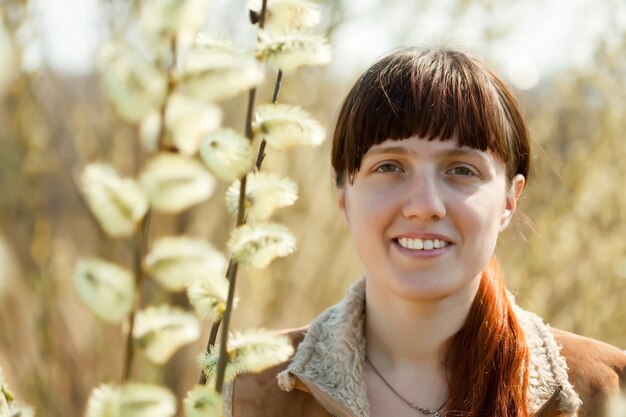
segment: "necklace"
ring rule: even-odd
[[[370,360],[366,354],[365,356],[365,360],[376,374],[387,387],[400,399],[412,408],[427,416],[441,417],[441,413],[443,409],[447,402],[447,399],[437,410],[433,410],[428,408],[420,407],[416,404],[408,400],[401,395],[390,385],[373,364]]]

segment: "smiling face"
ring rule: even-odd
[[[358,171],[340,190],[340,206],[345,214],[358,255],[365,266],[368,282],[408,300],[436,300],[464,291],[475,291],[480,273],[493,254],[499,232],[507,226],[524,184],[524,176],[518,175],[508,184],[504,163],[490,152],[459,146],[455,139],[444,141],[413,138],[399,140],[388,140],[373,146],[365,153]]]

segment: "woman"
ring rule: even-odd
[[[527,127],[516,100],[500,78],[476,60],[456,51],[404,49],[379,61],[364,73],[351,90],[340,111],[333,142],[332,159],[340,205],[366,273],[349,291],[345,299],[319,316],[308,328],[290,333],[297,350],[291,361],[259,374],[239,376],[232,385],[226,408],[234,416],[482,416],[601,416],[607,396],[617,394],[626,381],[626,353],[608,345],[547,327],[540,318],[517,307],[507,292],[493,253],[499,233],[507,227],[528,177],[530,148]]]

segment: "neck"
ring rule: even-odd
[[[368,356],[392,367],[400,367],[405,366],[434,368],[443,370],[442,357],[442,348],[449,339],[461,329],[468,315],[480,283],[480,275],[464,287],[447,297],[434,300],[415,300],[403,298],[373,279],[367,278],[366,293],[366,317],[365,332]]]

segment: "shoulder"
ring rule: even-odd
[[[271,391],[275,389],[279,390],[276,380],[276,375],[286,369],[291,360],[291,357],[290,359],[258,373],[245,373],[237,376],[236,379],[237,384],[235,389],[238,391],[248,390],[253,388]],[[302,328],[278,331],[278,334],[286,336],[290,339],[295,351],[297,350],[299,344],[303,340],[307,330],[307,327]]]
[[[551,328],[556,340],[561,347],[561,353],[567,363],[569,379],[582,401],[581,416],[600,415],[603,406],[607,398],[620,393],[626,391],[626,352],[606,343],[586,337],[581,336],[561,330]]]
[[[277,375],[286,369],[290,362],[289,360],[258,373],[248,373],[237,376],[230,386],[229,398],[225,398],[225,416],[237,417],[252,416],[260,417],[281,415],[285,417],[290,416],[308,416],[312,407],[310,395],[303,391],[296,389],[289,392],[284,391],[278,386]],[[295,350],[303,339],[307,328],[301,328],[279,332],[290,338]]]
[[[617,393],[620,386],[624,387],[626,383],[626,352],[606,343],[593,339],[553,328],[553,332],[557,341],[561,346],[561,353],[565,358],[568,365],[570,376],[589,380],[588,382],[595,384],[602,383],[602,388]]]

